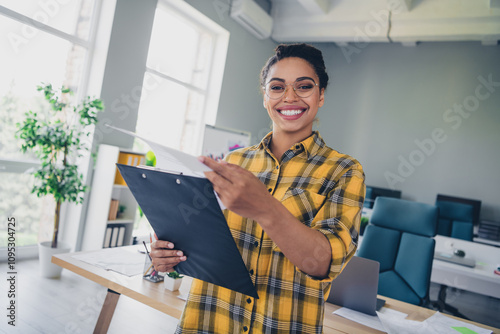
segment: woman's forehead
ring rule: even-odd
[[[318,77],[314,69],[310,63],[305,60],[301,58],[295,57],[289,57],[283,59],[279,61],[270,68],[267,79],[278,78],[284,79],[287,81],[294,81],[298,78],[303,77],[310,77],[318,81]]]

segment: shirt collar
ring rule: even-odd
[[[308,161],[312,157],[316,155],[320,149],[321,149],[325,146],[325,142],[317,131],[313,131],[312,135],[308,137],[302,141],[293,145],[290,149],[296,149],[296,146],[299,145],[303,147],[307,155]],[[272,130],[262,139],[258,146],[259,149],[269,149],[269,144],[271,140],[272,136]]]

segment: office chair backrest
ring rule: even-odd
[[[366,186],[366,193],[365,198],[364,207],[371,208],[373,208],[374,203],[377,197],[384,197],[401,198],[401,191],[378,187],[370,186]]]
[[[470,221],[472,224],[473,220],[473,206],[465,204],[456,202],[442,201],[436,201],[436,205],[439,209],[439,218],[442,218],[452,220]]]
[[[473,225],[478,223],[481,203],[480,201],[437,194],[436,205],[439,209],[438,234],[470,241],[473,241]]]
[[[436,234],[437,216],[437,207],[427,204],[392,198],[378,197],[376,200],[370,222],[365,231],[362,242],[357,255],[380,262],[379,294],[414,304],[421,305],[428,300],[431,273],[435,242],[432,238]]]
[[[452,196],[440,194],[437,194],[436,199],[436,204],[439,202],[446,202],[459,203],[471,206],[473,211],[472,214],[472,221],[474,225],[479,224],[480,217],[481,205],[482,204],[480,200]]]

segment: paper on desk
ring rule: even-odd
[[[378,316],[373,316],[344,307],[338,309],[332,313],[348,319],[369,327],[376,329],[380,331],[385,332],[385,330]],[[408,315],[406,314],[386,307],[382,307],[380,311],[376,313],[387,315],[387,317],[392,318],[404,319]]]
[[[115,248],[109,248],[102,250],[73,255],[72,257],[76,259],[102,268],[109,271],[113,271],[128,276],[132,276],[142,274],[145,262],[145,255],[138,252],[136,247],[129,248],[117,247]]]
[[[493,332],[474,325],[451,318],[437,312],[434,315],[422,322],[390,317],[385,314],[377,312],[380,320],[388,334],[456,334],[460,333],[465,334],[488,334]]]
[[[172,148],[170,148],[152,141],[131,131],[126,130],[107,124],[106,125],[107,127],[138,138],[146,142],[150,146],[156,157],[156,167],[162,170],[182,173],[184,175],[199,177],[205,178],[204,171],[211,171],[211,169],[200,161],[195,157],[191,155]]]

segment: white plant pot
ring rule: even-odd
[[[65,243],[59,241],[57,248],[51,248],[51,241],[47,241],[45,242],[41,242],[38,244],[39,248],[39,255],[40,273],[42,277],[51,278],[56,278],[60,277],[63,268],[55,264],[51,263],[52,256],[56,254],[67,253],[71,250],[71,246],[69,244]]]
[[[167,275],[165,275],[164,280],[164,285],[165,289],[172,291],[176,291],[179,289],[182,282],[182,278],[178,278],[176,279],[172,278]]]

